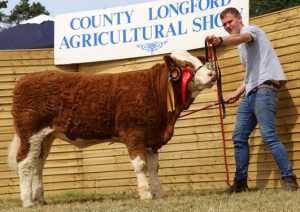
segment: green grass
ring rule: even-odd
[[[49,196],[47,199],[48,204],[45,206],[34,206],[30,208],[22,208],[19,199],[0,199],[0,211],[39,211],[43,212],[90,211],[122,211],[126,212],[143,211],[156,211],[160,212],[169,211],[182,211],[186,212],[191,211],[203,211],[207,212],[222,211],[238,212],[247,211],[271,211],[292,211],[300,211],[300,192],[286,192],[275,190],[260,190],[230,195],[221,193],[221,191],[215,190],[213,191],[168,191],[163,199],[156,199],[144,201],[140,201],[136,192],[133,192],[106,195],[102,194],[86,194],[75,192],[70,192],[58,195]]]

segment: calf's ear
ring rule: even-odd
[[[169,55],[166,55],[163,57],[164,61],[169,69],[173,67],[176,67],[176,63],[174,59]]]
[[[177,65],[175,61],[170,55],[167,55],[163,57],[164,60],[167,66],[169,74],[170,79],[173,81],[178,81],[180,79],[181,75],[181,71],[179,67]]]
[[[202,56],[197,56],[197,57],[201,62],[204,66],[206,62],[206,57]]]

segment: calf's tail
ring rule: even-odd
[[[16,161],[17,152],[20,146],[20,138],[15,134],[13,139],[9,146],[8,151],[8,165],[11,169],[16,170],[17,168],[17,159]]]

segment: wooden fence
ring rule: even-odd
[[[180,119],[176,124],[175,134],[171,141],[160,150],[160,169],[159,174],[164,189],[169,190],[226,188],[226,172],[224,162],[224,151],[222,142],[217,108],[211,108]],[[136,179],[125,146],[120,144],[99,144],[83,149],[79,149],[67,143],[56,139],[46,163],[44,174],[45,189],[47,194],[76,190],[87,192],[107,193],[124,191],[136,188]],[[52,70],[59,70],[98,73],[115,73],[140,69],[149,67],[158,62],[162,62],[162,56],[147,57],[123,60],[63,66],[54,66],[53,61],[53,49],[37,50],[0,51],[0,196],[17,195],[19,191],[19,182],[16,173],[7,167],[7,148],[14,134],[13,123],[10,112],[12,100],[12,90],[15,83],[22,75],[37,71]],[[290,9],[250,19],[250,23],[260,26],[267,34],[276,50],[289,82],[280,92],[280,101],[277,119],[278,127],[278,133],[287,150],[296,175],[300,176],[300,121],[298,116],[300,108],[300,6]],[[250,137],[250,148],[251,154],[249,172],[249,187],[270,188],[277,188],[281,186],[280,176],[278,169],[270,152],[262,142],[257,128]],[[222,47],[217,50],[223,75],[223,84],[224,96],[237,88],[243,79],[244,73],[235,47]],[[226,150],[230,180],[232,180],[235,172],[233,147],[231,136],[234,125],[237,104],[227,106],[227,116],[224,122],[226,141]],[[216,88],[202,91],[190,109],[196,109],[217,99]],[[193,54],[203,54],[203,49],[192,51]]]

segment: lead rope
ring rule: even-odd
[[[222,93],[221,74],[220,68],[218,64],[215,46],[211,44],[207,41],[205,41],[205,50],[206,62],[210,62],[211,68],[215,71],[217,79],[217,90],[218,102],[219,114],[221,130],[222,139],[223,147],[224,162],[225,166],[226,176],[226,184],[230,187],[229,175],[227,158],[225,136],[225,132],[224,127],[223,120],[226,116],[226,113],[225,106]]]

